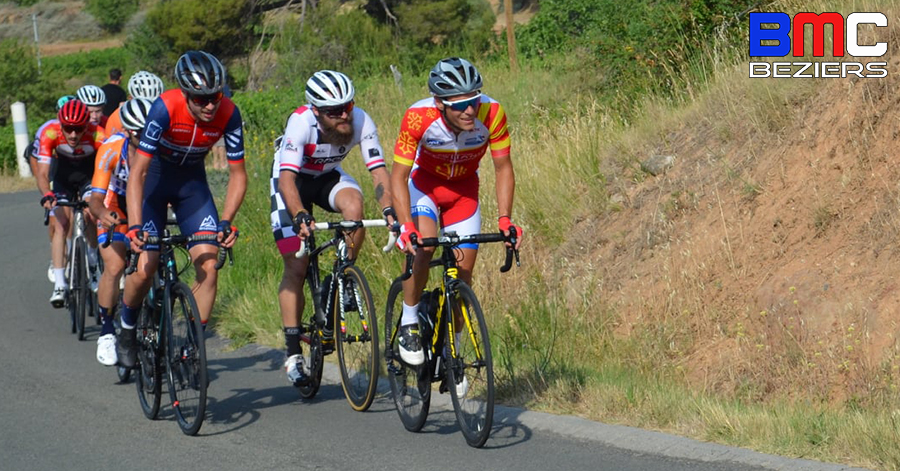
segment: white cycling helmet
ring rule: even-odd
[[[440,60],[430,71],[428,81],[428,86],[431,93],[438,97],[443,97],[468,94],[472,92],[479,91],[482,87],[482,77],[475,67],[465,59],[453,57]]]
[[[342,73],[329,70],[323,70],[317,72],[307,81],[305,95],[309,103],[316,107],[330,107],[343,105],[348,103],[354,99],[355,90],[350,79]]]
[[[103,106],[106,102],[106,97],[104,92],[100,87],[93,85],[85,85],[77,90],[76,95],[78,99],[88,106]]]
[[[149,113],[152,103],[149,99],[143,98],[133,98],[122,105],[120,109],[120,115],[122,126],[126,129],[134,131],[142,131],[146,122],[146,118]]]
[[[127,86],[129,94],[134,98],[142,98],[150,100],[155,100],[164,90],[164,84],[161,78],[150,72],[141,70],[132,75],[129,80]]]

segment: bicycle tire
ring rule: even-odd
[[[494,407],[494,381],[492,359],[489,336],[482,309],[472,289],[464,282],[458,280],[449,308],[444,314],[459,314],[465,321],[460,325],[455,353],[446,363],[446,377],[458,423],[467,442],[471,447],[479,448],[484,445],[491,432]],[[451,335],[444,335],[446,352],[450,352]],[[446,315],[444,325],[446,329],[452,321],[452,316]],[[467,383],[468,387],[458,386]]]
[[[90,290],[89,283],[87,277],[86,254],[86,243],[83,238],[78,237],[74,242],[73,246],[75,265],[72,272],[72,280],[70,280],[70,286],[74,290],[75,310],[75,326],[78,341],[83,341],[84,337],[85,321],[89,300],[88,294]]]
[[[378,380],[378,334],[374,303],[370,289],[364,274],[358,267],[352,265],[343,269],[336,291],[333,295],[333,305],[340,307],[335,309],[335,338],[344,393],[352,409],[365,412],[371,405],[375,396]],[[343,298],[351,297],[357,310],[347,312]]]
[[[117,376],[120,384],[125,384],[130,380],[133,368],[128,368],[117,364],[116,369]],[[119,299],[114,307],[110,311],[110,315],[114,318],[113,322],[116,334],[121,330],[119,317],[119,309],[118,307],[122,302],[121,298],[122,294],[120,290]],[[100,318],[98,309],[97,318]]]
[[[323,341],[320,330],[315,321],[315,313],[312,283],[308,278],[304,284],[305,288],[305,293],[306,305],[311,308],[309,316],[307,318],[307,323],[303,325],[305,332],[301,337],[302,341],[307,344],[306,353],[304,356],[304,363],[310,377],[310,380],[308,384],[296,387],[301,397],[308,400],[314,398],[320,388],[324,365],[324,352]]]
[[[158,416],[162,393],[162,363],[161,354],[164,350],[164,337],[160,335],[158,319],[154,319],[153,309],[144,303],[139,313],[136,326],[136,332],[138,347],[138,363],[135,378],[135,384],[140,404],[145,417],[154,421]],[[116,367],[120,370],[124,369],[130,373],[130,369],[122,367]]]
[[[431,380],[429,372],[430,361],[418,367],[410,367],[400,361],[397,331],[400,326],[403,298],[402,284],[401,280],[395,280],[390,287],[386,304],[385,321],[385,359],[388,367],[386,373],[391,389],[391,394],[402,423],[408,431],[417,432],[421,430],[425,423],[429,412],[431,395]]]
[[[166,354],[167,375],[170,397],[178,424],[184,434],[193,436],[197,434],[204,420],[208,386],[207,363],[204,334],[196,301],[189,287],[184,282],[177,282],[170,286],[168,298],[163,307],[167,325]]]

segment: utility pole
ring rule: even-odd
[[[38,73],[39,75],[41,72],[41,60],[39,46],[39,39],[37,23],[36,18],[36,14],[33,12],[32,17],[34,36],[36,56],[37,57]]]
[[[507,30],[508,48],[509,53],[510,65],[513,74],[518,74],[518,65],[516,55],[516,45],[514,31],[513,11],[512,0],[504,0],[504,6]]]

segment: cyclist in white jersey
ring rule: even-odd
[[[297,387],[306,384],[309,379],[303,367],[299,337],[299,322],[305,303],[303,289],[309,257],[296,258],[294,254],[299,250],[300,240],[310,235],[310,226],[314,221],[312,214],[314,204],[331,213],[340,213],[344,220],[358,220],[363,218],[363,193],[357,181],[342,169],[341,164],[354,146],[359,145],[366,166],[372,177],[375,195],[389,224],[394,223],[395,217],[391,204],[390,180],[375,124],[365,111],[354,106],[355,89],[347,76],[339,72],[324,70],[315,73],[308,81],[305,95],[309,103],[299,107],[289,116],[283,136],[277,139],[270,191],[271,197],[271,224],[276,243],[283,258],[284,270],[279,292],[287,355],[285,366],[289,381]],[[366,233],[361,228],[350,236],[350,256],[354,259]]]

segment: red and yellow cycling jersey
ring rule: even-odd
[[[123,134],[115,134],[106,140],[98,151],[98,157],[95,161],[95,166],[91,183],[91,192],[104,195],[104,205],[111,209],[118,209],[119,196],[124,197],[126,193],[126,187],[128,176],[128,163],[129,139]]]
[[[40,138],[40,147],[38,158],[40,163],[49,164],[52,158],[57,158],[69,161],[74,164],[80,164],[93,158],[106,137],[102,129],[94,124],[88,124],[78,143],[74,147],[69,145],[63,133],[61,124],[57,121],[47,124]]]
[[[510,141],[505,112],[499,103],[486,95],[481,95],[474,129],[456,134],[449,127],[435,105],[434,98],[426,98],[412,105],[404,116],[399,135],[394,148],[394,162],[404,165],[413,166],[439,178],[449,181],[466,179],[474,176],[481,160],[489,146],[493,158],[509,156],[510,150]]]

